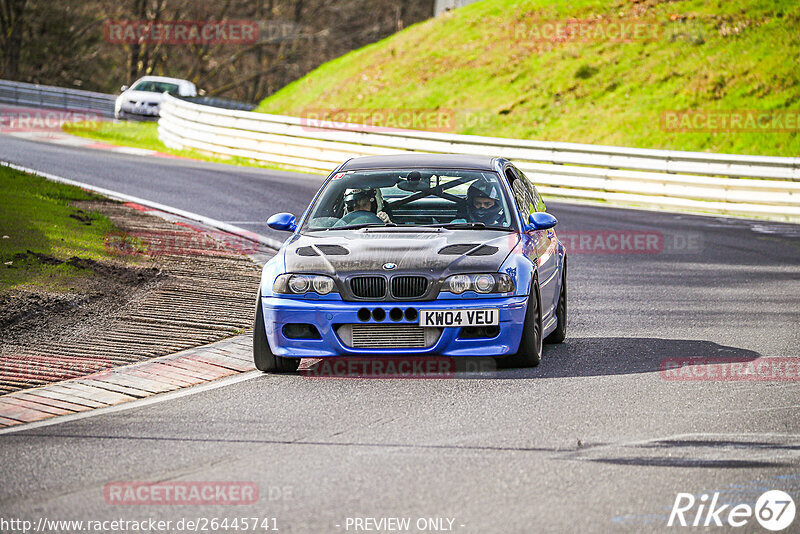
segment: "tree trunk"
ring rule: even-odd
[[[0,51],[2,55],[1,78],[16,79],[19,74],[19,65],[22,43],[25,10],[27,5],[27,0],[0,0]]]

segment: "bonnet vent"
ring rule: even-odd
[[[439,254],[444,255],[461,255],[466,254],[469,256],[489,256],[497,253],[499,249],[496,247],[486,245],[472,244],[456,244],[447,246],[439,250]]]
[[[319,256],[318,250],[326,255],[335,256],[348,255],[349,253],[348,249],[339,245],[318,245],[315,247],[309,246],[299,247],[295,252],[300,256]]]

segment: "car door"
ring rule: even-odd
[[[540,290],[542,301],[542,316],[545,321],[553,314],[557,303],[559,281],[557,276],[558,268],[558,261],[554,230],[527,231],[523,235],[523,239],[528,239],[524,250],[529,251],[526,255],[538,266]],[[526,225],[530,215],[539,209],[543,210],[544,205],[535,189],[524,174],[513,166],[509,165],[506,170],[506,175],[509,180],[522,220]]]

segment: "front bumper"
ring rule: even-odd
[[[159,116],[160,105],[137,105],[127,102],[121,105],[118,109],[117,112],[122,114],[143,117],[154,118]]]
[[[492,299],[449,300],[418,302],[353,302],[322,300],[305,300],[286,298],[262,297],[261,302],[267,337],[273,353],[277,356],[319,358],[341,356],[363,356],[438,355],[454,357],[499,356],[514,354],[518,349],[524,324],[527,296]],[[370,310],[382,308],[388,316],[382,323],[417,324],[417,321],[391,321],[388,317],[390,310],[395,307],[434,310],[478,309],[493,308],[499,310],[499,334],[491,338],[459,339],[460,327],[445,327],[433,346],[426,348],[377,349],[354,349],[344,345],[334,329],[342,324],[364,324],[357,316],[359,309],[366,308]],[[283,326],[292,323],[312,324],[318,329],[321,339],[290,339],[283,334]],[[366,322],[375,322],[373,318]]]

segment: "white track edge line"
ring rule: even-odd
[[[117,200],[136,203],[167,213],[180,216],[270,247],[277,250],[283,245],[278,241],[214,219],[143,199],[91,185],[0,160],[0,165],[39,176],[53,181],[83,188]],[[241,374],[174,391],[154,395],[146,398],[68,415],[55,416],[46,420],[16,425],[0,430],[0,435],[62,423],[102,414],[115,412],[165,401],[250,379],[260,375],[258,371],[250,371]]]
[[[279,241],[212,218],[179,209],[137,197],[125,194],[77,181],[18,165],[5,161],[0,161],[1,166],[32,174],[57,182],[75,186],[92,191],[116,200],[135,203],[201,223],[210,227],[241,237],[250,241],[256,242],[277,250],[284,245]]]
[[[11,426],[0,430],[0,435],[9,434],[73,421],[127,410],[159,403],[227,386],[262,376],[265,374],[257,370],[253,370],[231,376],[168,392],[155,394],[144,398],[66,415],[56,415],[43,420]]]

